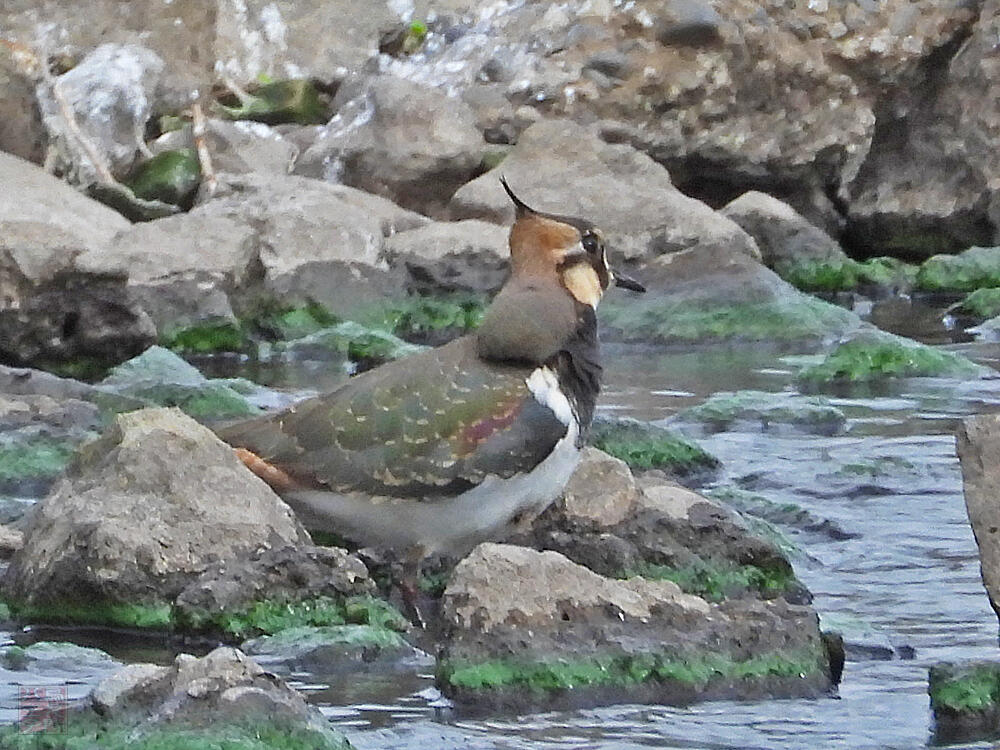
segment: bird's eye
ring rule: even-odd
[[[600,252],[600,241],[594,234],[587,234],[583,236],[581,241],[584,249],[590,254],[596,254]]]

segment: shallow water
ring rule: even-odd
[[[696,425],[679,425],[725,463],[716,485],[737,485],[778,502],[794,502],[821,519],[830,519],[854,536],[839,540],[815,533],[784,529],[805,553],[794,560],[798,574],[814,594],[820,615],[857,618],[877,628],[894,645],[915,648],[914,660],[848,661],[838,698],[742,703],[718,702],[683,708],[632,705],[484,720],[456,719],[433,687],[430,666],[413,672],[388,671],[368,676],[294,673],[292,679],[361,750],[412,747],[506,749],[535,747],[772,749],[823,748],[915,748],[934,743],[926,687],[927,666],[939,660],[997,656],[997,622],[982,588],[974,542],[966,519],[952,434],[957,420],[968,414],[1000,410],[1000,379],[969,382],[945,379],[911,379],[864,390],[825,394],[849,417],[845,433],[830,437],[778,427],[765,432],[759,423],[736,424],[726,431],[711,433]],[[793,392],[797,359],[771,350],[724,349],[676,353],[609,346],[606,352],[606,387],[601,408],[603,412],[663,421],[714,392],[747,389]],[[104,648],[122,660],[167,661],[183,644],[166,644],[105,634],[40,631],[15,635],[18,641],[61,638]],[[0,671],[0,721],[14,720],[17,682],[41,684],[38,676]],[[956,348],[995,367],[1000,355],[999,346],[964,344]],[[316,382],[312,371],[299,376],[293,371],[271,373],[269,379],[295,387]],[[69,687],[70,697],[84,696],[96,675],[75,675]],[[880,459],[880,471],[857,475],[842,467]],[[984,743],[954,747],[991,747]]]

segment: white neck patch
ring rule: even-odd
[[[535,369],[525,381],[529,389],[537,401],[551,410],[556,417],[562,424],[569,426],[575,422],[575,416],[570,403],[561,390],[555,373],[546,365]]]

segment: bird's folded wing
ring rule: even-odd
[[[444,347],[401,360],[363,374],[331,394],[304,401],[282,413],[225,428],[218,434],[233,446],[248,449],[304,486],[341,492],[357,491],[377,495],[426,499],[453,496],[494,475],[504,478],[532,470],[549,454],[568,429],[549,408],[537,402],[525,382],[532,368],[485,366],[476,356],[473,341],[462,339]]]

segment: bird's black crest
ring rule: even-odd
[[[525,213],[538,213],[517,197],[504,176],[501,176],[500,181],[505,190],[515,206],[517,215],[520,216]]]

